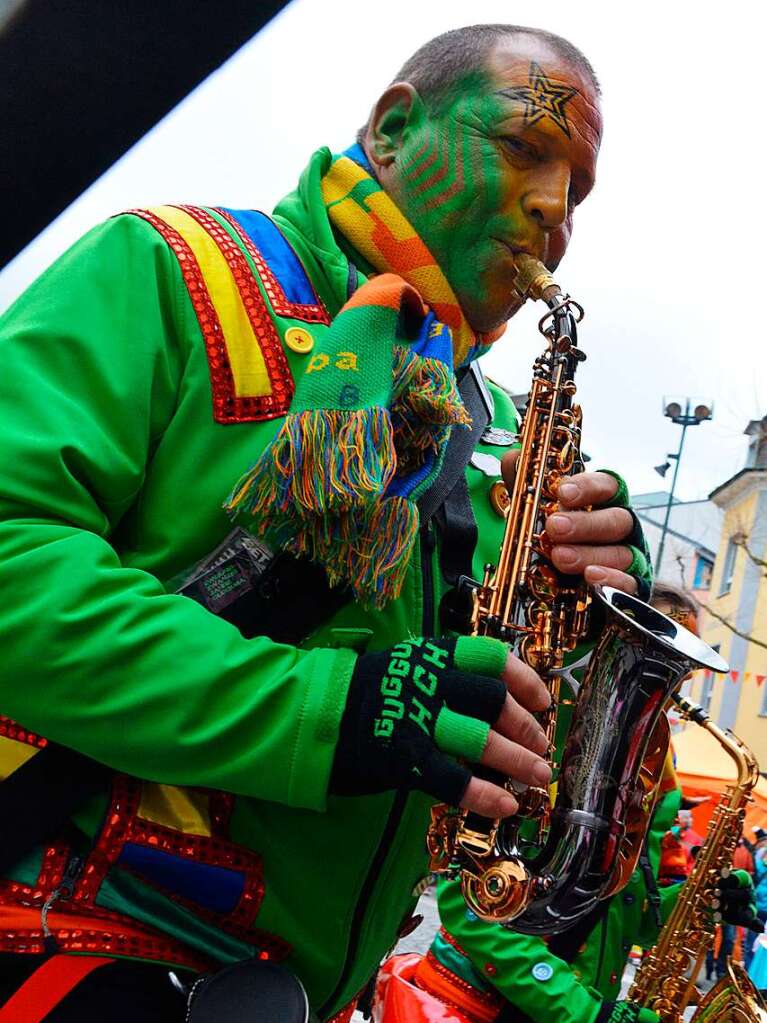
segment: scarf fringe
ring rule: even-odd
[[[420,524],[417,505],[403,496],[385,497],[385,491],[398,469],[411,470],[414,452],[438,451],[450,426],[471,426],[450,370],[440,360],[422,357],[399,345],[394,349],[392,413],[380,406],[352,411],[317,409],[288,415],[273,441],[252,468],[237,483],[224,507],[230,514],[251,514],[256,528],[285,549],[324,565],[331,585],[348,584],[363,605],[380,608],[400,594]]]
[[[453,426],[469,428],[472,421],[461,399],[453,374],[443,361],[432,358],[425,358],[402,346],[396,346],[394,350],[392,419],[394,423],[395,445],[399,453],[414,448],[417,452],[438,451],[444,441],[448,429]]]
[[[303,521],[301,529],[285,540],[284,547],[295,554],[323,564],[331,585],[349,585],[355,596],[364,606],[379,609],[400,594],[419,529],[419,517],[417,505],[400,496],[381,499],[370,506],[365,514],[346,513],[332,522],[317,516]]]
[[[298,529],[304,518],[313,515],[339,514],[379,498],[394,475],[397,466],[391,419],[388,411],[379,406],[355,411],[318,409],[288,415],[274,440],[251,469],[239,480],[225,505],[228,512],[249,512],[263,525],[293,522]]]
[[[330,584],[350,584],[356,597],[365,605],[379,608],[399,595],[417,534],[419,520],[417,506],[401,496],[385,498],[384,491],[398,469],[393,430],[388,410],[378,407],[356,411],[316,410],[289,415],[274,440],[251,469],[237,483],[225,506],[227,512],[252,514],[258,532],[262,532],[284,549],[324,564]]]

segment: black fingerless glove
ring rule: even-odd
[[[744,927],[759,933],[763,932],[763,924],[758,918],[753,881],[747,871],[741,869],[732,871],[727,877],[719,879],[719,911],[725,923]]]
[[[419,789],[450,805],[459,805],[472,774],[452,757],[478,762],[484,750],[491,725],[498,719],[508,691],[501,679],[509,648],[498,640],[481,637],[463,637],[456,639],[411,639],[389,650],[360,656],[352,675],[328,790],[337,795],[363,795],[394,789]]]
[[[631,1001],[604,1001],[593,1023],[659,1023],[659,1018],[653,1011],[640,1007]]]

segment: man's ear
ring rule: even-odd
[[[375,167],[384,168],[390,166],[394,161],[409,131],[420,124],[425,112],[423,104],[415,88],[409,82],[398,82],[388,87],[378,100],[370,117],[365,146],[368,158]]]

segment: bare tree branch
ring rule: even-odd
[[[748,545],[748,534],[744,531],[740,531],[735,533],[731,536],[731,540],[735,545],[744,549],[747,556],[755,565],[765,570],[764,574],[767,578],[767,560],[766,560],[755,555]]]
[[[684,590],[686,588],[685,573],[685,567],[684,560],[681,554],[677,553],[675,559],[677,562],[680,574],[680,580],[681,586]]]
[[[715,611],[709,605],[698,603],[698,607],[724,625],[736,635],[762,648],[767,649],[767,642],[757,639],[734,626],[729,620]]]

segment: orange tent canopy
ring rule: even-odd
[[[672,741],[677,775],[685,796],[709,796],[708,800],[692,810],[695,830],[704,836],[711,815],[725,788],[735,780],[737,771],[734,760],[714,737],[704,729],[694,724],[687,724],[684,730],[673,734]],[[752,827],[761,827],[767,830],[767,780],[761,776],[753,793],[753,801],[747,808],[744,829],[745,837],[752,839]]]

